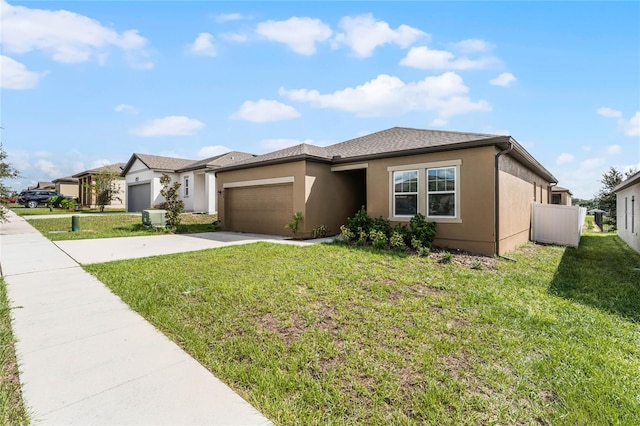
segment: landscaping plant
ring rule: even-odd
[[[181,218],[180,214],[184,211],[184,202],[179,199],[179,189],[182,185],[177,181],[172,184],[172,180],[170,176],[164,173],[159,180],[162,186],[160,193],[165,199],[165,202],[159,204],[159,208],[166,210],[166,227],[176,229],[181,222]]]
[[[294,215],[293,214],[292,221],[285,225],[285,228],[289,228],[292,232],[294,236],[294,238],[296,238],[299,231],[300,222],[301,222],[303,218],[302,216],[302,212],[297,211]]]

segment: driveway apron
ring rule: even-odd
[[[267,425],[272,423],[233,391],[131,309],[98,280],[83,270],[76,261],[43,236],[23,219],[10,212],[9,222],[0,225],[0,264],[7,287],[24,401],[34,424],[138,424]]]

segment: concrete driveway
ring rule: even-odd
[[[265,242],[303,246],[333,241],[333,237],[320,239],[299,241],[280,236],[227,232],[208,232],[210,233],[186,234],[115,238],[59,241],[54,244],[80,264],[100,263],[104,262],[194,251],[260,242]]]

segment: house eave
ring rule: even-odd
[[[614,194],[615,193],[625,189],[636,184],[640,184],[640,171],[639,171],[615,187],[613,189]]]
[[[274,165],[283,164],[300,161],[310,161],[324,163],[329,164],[333,163],[331,159],[313,156],[306,154],[294,156],[281,158],[245,164],[235,165],[228,166],[220,168],[214,170],[216,174],[222,172],[245,169]]]

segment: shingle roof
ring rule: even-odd
[[[613,188],[613,192],[617,192],[630,186],[640,183],[640,170],[625,180],[615,187]]]
[[[442,131],[396,127],[392,128],[326,147],[336,156],[338,155],[342,158],[346,158],[387,153],[394,153],[432,147],[442,147],[467,142],[499,138],[499,135]]]
[[[174,171],[186,167],[194,162],[194,160],[179,158],[160,156],[145,154],[134,153],[133,155],[141,161],[150,169],[158,170],[163,171]]]
[[[51,182],[56,183],[60,182],[71,183],[78,183],[78,179],[71,176],[65,176],[67,177],[63,177],[55,179]]]
[[[94,174],[99,173],[110,172],[114,172],[120,174],[122,170],[126,163],[113,163],[115,164],[107,165],[92,169],[86,170],[82,172],[73,175],[72,177],[77,178],[82,176]]]
[[[256,157],[252,154],[238,151],[232,151],[227,153],[197,161],[193,161],[189,165],[175,170],[179,172],[191,170],[196,170],[201,168],[205,168],[209,169],[223,167],[237,162]]]
[[[566,192],[570,193],[572,192],[568,189],[563,187],[558,186],[554,186],[553,188],[552,186],[552,192]]]
[[[325,147],[303,144],[262,155],[224,167],[220,170],[229,170],[252,167],[253,165],[280,163],[301,159],[322,160],[334,163],[342,163],[368,159],[406,155],[410,155],[422,152],[431,152],[465,148],[476,146],[498,145],[501,149],[512,147],[511,155],[543,173],[551,182],[556,182],[556,178],[538,162],[519,144],[509,136],[491,134],[473,133],[395,127]]]

